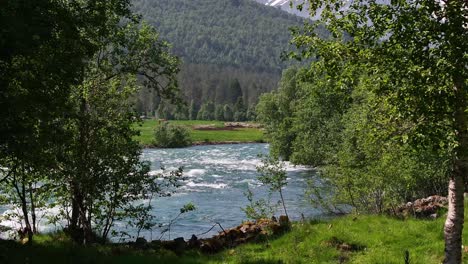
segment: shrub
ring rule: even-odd
[[[254,200],[254,194],[249,188],[245,195],[250,203],[245,208],[241,208],[245,213],[248,218],[255,219],[268,218],[272,217],[277,208],[277,206],[281,204],[284,210],[284,214],[288,217],[286,206],[284,201],[282,188],[286,187],[287,183],[287,175],[284,162],[270,156],[260,156],[262,159],[262,165],[257,166],[257,171],[260,175],[256,178],[261,182],[263,186],[267,186],[269,190],[267,198],[262,198],[258,200]],[[278,203],[272,204],[271,200],[273,192],[278,192],[281,199]]]
[[[183,126],[171,124],[164,122],[156,127],[154,135],[154,142],[155,146],[163,148],[174,148],[190,146],[192,142],[190,135],[189,129]]]

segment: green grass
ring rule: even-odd
[[[358,216],[356,220],[349,216],[321,223],[296,224],[292,232],[268,243],[247,245],[236,249],[233,255],[229,256],[225,251],[222,255],[232,263],[276,263],[280,261],[286,263],[339,263],[341,259],[351,263],[404,263],[404,251],[409,250],[411,263],[441,263],[443,258],[443,251],[444,247],[442,230],[443,220],[432,221],[410,220],[402,221],[381,216]],[[329,244],[334,239],[360,246],[361,250],[353,252],[342,252]],[[465,242],[468,237],[465,234]]]
[[[234,130],[193,130],[192,127],[196,125],[213,125],[218,128],[224,128],[224,122],[220,121],[183,120],[175,120],[168,122],[175,124],[186,126],[190,129],[192,141],[196,143],[203,142],[231,142],[229,141],[238,142],[263,142],[264,140],[263,132],[259,129],[253,128],[237,128]],[[152,145],[154,129],[158,124],[158,120],[145,120],[138,128],[140,131],[140,135],[136,138],[142,145],[147,146]]]
[[[339,263],[343,261],[347,263],[404,263],[404,251],[409,250],[411,264],[421,263],[428,264],[442,262],[444,245],[443,238],[443,218],[436,220],[400,220],[382,216],[354,216],[350,215],[322,222],[295,223],[291,232],[279,237],[258,243],[248,244],[213,255],[205,255],[198,252],[190,251],[181,256],[176,256],[173,252],[162,250],[150,250],[142,251],[134,250],[124,246],[94,246],[86,248],[72,245],[67,239],[58,235],[50,236],[37,236],[35,242],[31,247],[13,242],[0,241],[0,263],[253,263]],[[334,239],[357,246],[358,251],[340,251],[331,243]],[[464,241],[468,241],[468,232],[464,232]],[[464,263],[468,263],[468,256],[465,252]]]

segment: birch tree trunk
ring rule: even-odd
[[[452,172],[449,182],[448,198],[449,204],[448,213],[444,228],[445,244],[445,258],[444,263],[449,264],[459,264],[462,260],[462,236],[464,220],[464,198],[465,180],[468,170],[468,143],[467,122],[465,112],[467,108],[466,99],[466,95],[462,78],[456,78],[454,87],[455,103],[454,115],[456,135],[458,144],[455,150]]]

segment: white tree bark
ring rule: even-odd
[[[468,126],[465,112],[467,108],[466,97],[466,93],[463,88],[464,82],[462,78],[455,78],[454,92],[455,98],[454,113],[455,129],[458,146],[455,149],[452,172],[450,177],[448,195],[449,206],[448,213],[444,228],[445,244],[445,258],[444,263],[449,264],[458,264],[462,262],[462,236],[464,220],[464,199],[465,179],[468,172]]]

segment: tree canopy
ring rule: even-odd
[[[467,13],[467,1],[359,1],[347,2],[331,0],[319,1],[307,1],[312,17],[321,11],[322,22],[332,34],[331,38],[321,39],[315,31],[316,24],[295,30],[293,40],[299,52],[291,52],[290,56],[298,59],[311,58],[315,60],[299,82],[303,88],[294,104],[299,105],[292,115],[283,116],[278,122],[273,122],[271,116],[266,115],[263,119],[270,123],[272,129],[280,131],[272,133],[273,137],[284,141],[281,135],[290,136],[296,141],[284,150],[272,148],[280,154],[302,163],[317,165],[331,165],[330,175],[336,175],[342,186],[364,186],[373,182],[381,186],[388,186],[386,179],[396,173],[411,181],[417,179],[416,174],[406,170],[414,166],[408,161],[435,167],[425,175],[449,176],[449,210],[445,227],[446,251],[445,263],[461,263],[461,238],[463,223],[463,194],[468,173],[468,135],[466,119],[467,99]],[[265,109],[288,109],[281,105],[281,96],[287,93],[286,86],[278,95],[265,97],[259,112],[263,113]],[[375,199],[388,192],[377,191],[369,193]],[[292,129],[283,128],[290,118],[294,124]],[[371,177],[362,182],[352,182],[367,174]],[[363,198],[348,196],[347,201]],[[436,178],[428,178],[431,184],[437,182]]]
[[[144,225],[152,217],[147,214],[152,206],[136,203],[165,191],[160,187],[172,185],[176,180],[157,182],[148,175],[149,165],[140,161],[140,147],[133,137],[138,133],[133,125],[138,119],[134,111],[131,99],[142,86],[151,90],[160,97],[176,104],[180,102],[177,83],[179,60],[169,53],[169,44],[160,39],[158,33],[131,12],[129,0],[67,2],[51,0],[42,0],[32,5],[26,1],[6,1],[0,12],[0,19],[6,26],[1,29],[0,78],[0,102],[4,110],[0,115],[2,121],[0,145],[0,184],[2,200],[21,208],[20,218],[31,243],[37,224],[36,210],[45,207],[59,207],[60,214],[53,217],[65,219],[68,225],[66,229],[76,242],[88,243],[108,238],[116,219],[124,219],[133,225],[137,222]],[[181,176],[179,172],[170,176]]]

